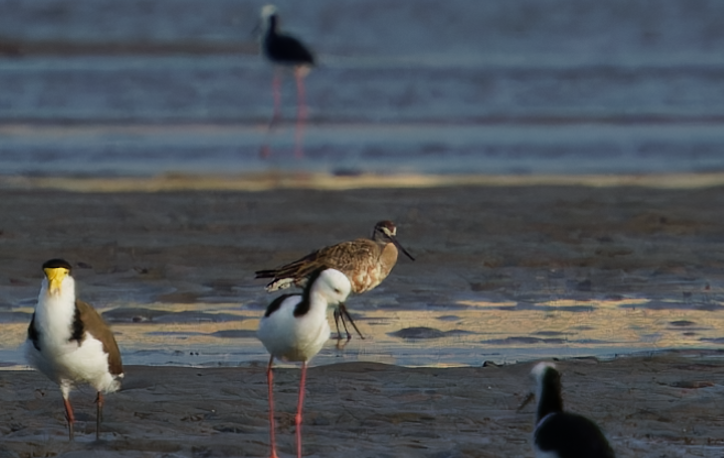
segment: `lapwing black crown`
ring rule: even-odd
[[[64,268],[70,270],[72,269],[72,265],[63,259],[59,258],[55,258],[47,261],[43,264],[42,268],[44,269],[51,268]]]

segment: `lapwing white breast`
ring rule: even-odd
[[[325,312],[329,306],[339,306],[346,299],[352,288],[347,277],[336,269],[321,268],[310,275],[309,280],[301,295],[282,295],[271,302],[259,324],[257,335],[271,356],[267,368],[270,429],[271,457],[277,458],[275,436],[273,392],[273,363],[275,358],[286,361],[301,362],[301,376],[297,412],[295,419],[296,431],[297,457],[301,458],[302,448],[301,434],[302,412],[308,361],[319,352],[330,336],[330,329]]]
[[[541,362],[534,367],[531,373],[535,380],[535,396],[537,400],[536,419],[536,425],[533,436],[533,446],[536,458],[614,458],[615,454],[600,428],[591,420],[581,415],[564,411],[561,390],[561,374],[553,363]]]
[[[96,422],[96,438],[100,438],[100,428],[104,398],[102,394],[118,391],[123,373],[120,351],[111,330],[92,306],[76,298],[75,282],[71,274],[71,265],[63,259],[52,259],[43,264],[44,278],[42,282],[37,304],[29,326],[25,350],[28,363],[60,386],[68,425],[69,438],[73,440],[75,419],[69,397],[71,389],[78,384],[88,384],[96,390],[97,417]]]
[[[295,37],[280,31],[278,9],[272,5],[265,5],[261,11],[261,51],[264,57],[275,66],[273,85],[274,113],[267,128],[267,138],[262,149],[262,156],[268,155],[268,137],[278,119],[281,115],[281,68],[287,67],[293,69],[297,87],[297,123],[295,137],[295,155],[300,158],[303,154],[301,144],[307,113],[304,83],[304,78],[315,64],[314,56],[307,46]]]
[[[311,273],[324,266],[339,270],[349,278],[353,293],[360,294],[371,290],[380,284],[389,274],[397,262],[398,252],[401,251],[414,262],[414,259],[397,240],[397,228],[392,221],[385,220],[375,224],[370,238],[360,238],[325,247],[311,253],[295,261],[277,268],[257,271],[255,278],[271,278],[272,280],[266,287],[267,291],[271,292],[293,286],[304,287]],[[346,316],[358,334],[363,338],[345,307],[343,304],[334,311],[336,329],[341,340],[341,335],[338,324],[340,317],[349,341],[351,337],[345,323]]]

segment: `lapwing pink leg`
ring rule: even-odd
[[[295,417],[296,434],[297,450],[297,458],[302,458],[302,440],[301,436],[302,418],[302,411],[304,396],[306,380],[307,365],[306,361],[302,361],[301,376],[299,396],[298,400],[297,413]]]
[[[274,409],[273,394],[273,363],[274,357],[271,355],[267,369],[268,392],[269,408],[270,432],[270,439],[271,453],[270,458],[279,458],[276,452],[275,435]]]
[[[69,440],[74,440],[74,424],[75,420],[72,407],[70,403],[69,399],[64,397],[65,414],[68,425],[69,436]]]
[[[103,393],[102,395],[101,391],[97,392],[97,396],[95,401],[97,406],[96,431],[96,440],[100,440],[100,430],[102,419],[102,412],[104,401]]]

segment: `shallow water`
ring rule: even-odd
[[[321,66],[306,79],[310,115],[303,160],[293,159],[295,88],[288,75],[283,88],[284,121],[271,137],[272,157],[263,161],[259,155],[271,109],[271,69],[256,53],[256,45],[250,33],[256,23],[259,4],[226,0],[128,2],[51,0],[39,2],[2,1],[0,77],[0,171],[6,174],[63,174],[144,175],[171,172],[245,172],[280,168],[355,172],[492,173],[635,173],[705,171],[724,169],[724,31],[724,6],[716,1],[662,0],[653,11],[648,2],[620,0],[610,2],[549,0],[419,2],[345,1],[279,2],[284,27],[302,37],[316,50]]]
[[[606,358],[621,354],[652,352],[674,348],[719,349],[724,338],[724,316],[720,313],[724,303],[722,292],[710,292],[684,301],[659,300],[635,296],[593,299],[556,299],[533,301],[498,301],[457,299],[431,304],[398,301],[385,294],[369,294],[349,302],[353,316],[366,339],[362,340],[356,335],[342,348],[336,348],[336,333],[314,361],[315,365],[346,361],[369,361],[408,366],[476,366],[488,361],[499,364],[547,358],[565,358],[591,356]],[[106,310],[104,317],[112,324],[127,364],[215,366],[259,365],[269,357],[255,334],[263,308],[257,301],[227,302],[206,302],[202,300],[191,304],[155,303],[117,304],[117,308]],[[12,318],[6,316],[0,328],[5,337],[0,345],[0,361],[9,366],[24,364],[21,349],[32,307],[16,307]]]
[[[314,47],[321,65],[306,78],[310,117],[304,139],[304,159],[293,159],[295,88],[288,74],[283,85],[284,119],[271,136],[272,156],[259,157],[271,109],[271,68],[260,60],[251,34],[260,4],[235,0],[132,0],[46,0],[30,2],[0,0],[0,175],[116,176],[174,173],[238,173],[281,169],[327,171],[340,175],[364,173],[601,174],[724,171],[724,3],[716,0],[659,0],[654,8],[644,0],[396,1],[315,0],[278,2],[284,26]],[[486,291],[486,300],[445,290],[399,291],[380,289],[350,304],[368,340],[353,339],[342,353],[328,345],[315,363],[360,359],[407,365],[476,365],[485,360],[506,362],[544,357],[600,355],[678,347],[717,347],[724,337],[718,312],[723,302],[719,282],[708,289],[685,278],[672,278],[662,292],[633,293],[637,279],[621,273],[627,291],[579,295],[584,286],[551,272],[544,280],[524,278],[519,284],[557,284],[516,296],[514,284],[505,284],[504,293]],[[141,308],[113,321],[128,364],[254,365],[267,357],[252,331],[268,297],[249,285],[222,296],[196,296],[192,305],[157,298],[169,291],[124,288],[107,284],[100,288],[103,310]],[[4,286],[2,292],[0,362],[15,365],[23,360],[15,347],[22,342],[34,295]],[[169,312],[147,321],[132,323],[133,313],[154,317],[147,309]],[[167,216],[171,221],[194,219],[183,214]]]

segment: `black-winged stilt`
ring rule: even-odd
[[[298,108],[295,138],[295,157],[302,158],[302,141],[307,112],[304,82],[304,77],[315,64],[314,56],[308,48],[300,41],[294,37],[279,31],[279,18],[276,7],[272,5],[265,5],[261,11],[261,24],[262,28],[261,43],[262,54],[275,66],[273,84],[274,112],[267,129],[267,137],[262,148],[262,156],[268,156],[268,137],[278,119],[281,115],[281,73],[279,67],[289,67],[293,68],[297,86]]]
[[[412,260],[415,260],[401,245],[396,238],[396,227],[392,221],[380,221],[375,225],[370,238],[360,238],[322,248],[298,260],[275,269],[261,270],[256,272],[256,278],[270,278],[274,279],[265,287],[270,292],[294,286],[303,287],[307,283],[309,275],[321,266],[327,266],[343,272],[350,280],[353,293],[360,294],[375,288],[387,277],[396,263],[398,255],[398,249]],[[339,341],[341,338],[339,323],[340,317],[347,336],[347,342],[352,338],[347,328],[345,322],[345,316],[363,340],[364,339],[354,323],[345,306],[341,305],[334,311],[335,323]]]
[[[75,384],[84,383],[91,385],[97,393],[96,439],[100,434],[100,424],[102,419],[103,393],[114,392],[120,388],[120,380],[123,376],[121,357],[117,344],[111,330],[92,306],[76,299],[74,279],[70,276],[71,265],[63,259],[52,259],[42,265],[45,274],[35,309],[29,327],[25,350],[28,363],[59,385],[64,402],[70,440],[74,437],[74,415],[68,395]]]
[[[320,268],[311,275],[302,295],[283,295],[275,299],[268,307],[259,324],[257,335],[271,356],[267,368],[271,453],[271,458],[277,458],[275,439],[273,388],[273,363],[275,358],[287,361],[297,361],[302,363],[297,412],[295,419],[296,431],[297,457],[301,458],[302,448],[301,436],[302,410],[306,379],[307,362],[318,353],[330,336],[330,329],[326,315],[327,307],[343,304],[351,289],[350,282],[344,274],[336,270]]]
[[[581,415],[564,411],[561,390],[561,376],[554,363],[540,362],[532,369],[531,374],[535,380],[535,394],[531,394],[520,407],[521,409],[534,395],[537,399],[536,424],[533,436],[533,446],[536,458],[614,458],[615,454],[599,427],[591,420]]]

